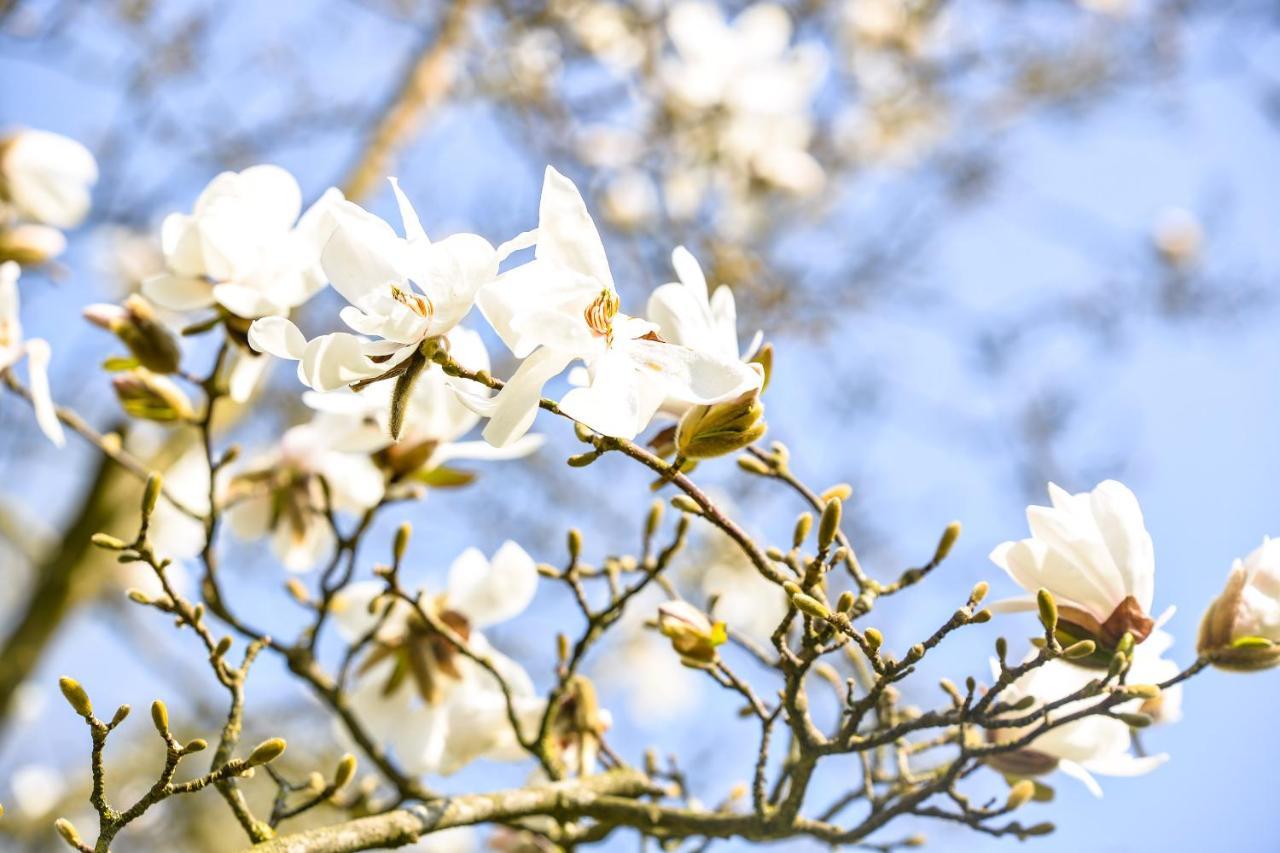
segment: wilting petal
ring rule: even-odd
[[[550,379],[562,372],[575,357],[572,353],[542,347],[524,360],[503,389],[494,397],[479,404],[473,397],[459,396],[461,400],[479,413],[492,418],[483,433],[484,438],[496,447],[505,447],[526,434],[536,417],[543,387]]]
[[[532,600],[537,586],[537,569],[533,559],[516,543],[508,540],[500,547],[491,560],[486,561],[482,553],[474,548],[468,548],[451,565],[448,582],[448,599],[450,607],[464,614],[477,628],[505,621],[524,611]]]
[[[37,422],[43,432],[55,446],[62,447],[65,443],[65,435],[56,413],[49,386],[47,369],[51,356],[51,351],[47,342],[41,339],[31,339],[25,342],[31,396]]]

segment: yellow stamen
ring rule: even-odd
[[[420,317],[430,319],[434,312],[434,308],[430,300],[426,297],[417,293],[403,289],[393,282],[390,286],[392,295],[394,299],[407,307]]]
[[[584,317],[588,326],[596,335],[605,337],[607,342],[611,344],[613,335],[612,320],[618,314],[620,307],[620,299],[614,291],[607,289],[602,291],[592,303],[584,310]]]

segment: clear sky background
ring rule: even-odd
[[[792,446],[798,471],[822,485],[847,479],[857,489],[850,513],[867,538],[867,563],[886,577],[927,557],[941,528],[954,517],[966,525],[954,555],[917,597],[873,620],[899,651],[946,618],[977,580],[989,579],[996,598],[1016,591],[985,556],[999,542],[1025,535],[1024,506],[1043,500],[1046,473],[1074,492],[1116,476],[1137,492],[1157,549],[1156,609],[1176,604],[1174,657],[1190,663],[1199,616],[1237,558],[1280,531],[1280,293],[1280,148],[1265,94],[1280,85],[1277,32],[1246,32],[1230,13],[1204,15],[1190,28],[1181,73],[1109,95],[1089,110],[1040,113],[991,141],[998,170],[978,199],[950,205],[927,175],[910,171],[859,176],[831,224],[797,230],[786,250],[816,275],[902,197],[920,198],[919,248],[889,294],[841,315],[827,334],[776,336],[777,366],[768,401],[771,434]],[[1145,747],[1172,755],[1169,764],[1144,779],[1101,780],[1107,796],[1099,802],[1068,778],[1055,778],[1056,804],[1029,807],[1023,820],[1053,819],[1059,831],[1031,844],[1043,851],[1280,850],[1278,673],[1241,677],[1211,672],[1188,685],[1182,722],[1150,731]],[[407,152],[397,171],[433,234],[474,227],[495,241],[533,224],[543,154],[525,150],[483,105],[445,108]],[[649,500],[644,477],[611,459],[584,473],[576,495],[548,504],[536,490],[503,496],[504,518],[467,524],[505,480],[495,474],[456,506],[440,494],[410,515],[430,539],[413,543],[423,578],[438,583],[453,556],[470,543],[490,552],[516,528],[537,559],[559,563],[559,530],[582,524],[602,553],[606,533],[634,528]],[[90,71],[110,68],[126,47],[112,31],[80,28],[74,57],[0,35],[0,126],[24,125],[64,132],[95,148],[115,125],[123,81]],[[278,27],[344,33],[311,56],[316,76],[332,81],[334,101],[366,91],[376,99],[413,38],[355,4],[266,4],[227,3],[210,49],[236,55]],[[111,343],[78,319],[80,306],[112,295],[100,265],[101,235],[74,234],[64,277],[24,279],[25,326],[54,343],[54,393],[105,423],[114,406],[97,363]],[[64,672],[80,675],[103,707],[179,692],[184,681],[119,638],[118,618],[98,610],[78,617],[39,670],[44,686]],[[755,740],[751,727],[721,725],[729,706],[705,685],[687,717],[644,724],[621,712],[613,746],[634,759],[649,742],[686,754],[707,802],[722,797]],[[80,445],[58,455],[35,440],[29,414],[12,397],[0,397],[0,493],[53,530],[90,457]],[[1161,274],[1147,236],[1158,211],[1172,204],[1197,212],[1207,233],[1198,281],[1215,300],[1207,306],[1171,316],[1153,296]],[[11,770],[38,758],[81,771],[83,732],[58,700],[0,744],[0,802]],[[174,148],[138,152],[129,166],[162,200],[156,210],[186,209],[215,167]],[[272,151],[314,197],[340,175],[358,140],[338,133],[313,144],[303,135]],[[494,638],[546,684],[549,633],[565,613],[561,591],[544,589],[527,620]],[[220,94],[230,122],[282,108],[274,81],[214,63],[195,85]],[[941,676],[982,675],[995,636],[1030,637],[1034,624],[1008,616],[958,639],[932,662]],[[249,613],[279,615],[279,570],[242,550],[247,568],[238,576]],[[783,537],[798,506],[751,493],[754,528]],[[942,850],[1005,850],[1017,845],[933,825],[921,827]],[[523,769],[485,766],[441,783],[448,790],[519,783]],[[1028,400],[1069,402],[1050,416],[1054,434],[1037,446],[1024,430]],[[284,706],[298,697],[268,662],[253,682],[266,707]],[[554,467],[571,446],[559,424],[539,423],[556,437],[542,461]],[[742,483],[726,462],[707,474],[732,494]],[[915,703],[939,701],[923,678]],[[995,774],[983,773],[978,789],[1000,791]],[[820,781],[834,795],[842,780],[833,772]],[[621,709],[628,694],[612,689],[605,695]],[[292,389],[290,370],[276,371],[280,388]],[[390,215],[389,192],[371,206]],[[993,357],[992,337],[1011,342]],[[600,659],[597,674],[618,665]]]

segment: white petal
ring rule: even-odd
[[[693,404],[708,404],[730,400],[760,386],[762,380],[758,369],[739,360],[697,351],[687,347],[646,340],[634,340],[626,343],[626,350],[643,374],[660,384],[669,398]]]
[[[212,292],[214,300],[233,314],[246,319],[252,319],[272,315],[281,310],[282,306],[271,299],[263,292],[253,287],[236,283],[222,283],[214,286]]]
[[[344,201],[334,204],[333,211],[335,226],[321,254],[321,264],[325,274],[338,292],[352,304],[360,304],[361,300],[376,290],[385,288],[390,283],[402,281],[405,244],[388,224],[352,202]]]
[[[31,396],[37,422],[43,432],[55,446],[62,447],[65,443],[65,435],[56,413],[49,386],[47,369],[51,356],[51,351],[47,342],[41,339],[29,339],[25,344]]]
[[[538,349],[523,362],[501,391],[485,403],[490,421],[483,433],[484,438],[497,447],[506,447],[527,433],[537,414],[543,387],[549,380],[560,373],[576,357],[571,353],[543,347]],[[465,403],[471,404],[470,398],[460,397]]]
[[[297,361],[302,359],[306,351],[307,341],[298,327],[285,317],[271,316],[255,320],[250,327],[247,337],[250,345],[254,350],[284,359]]]
[[[522,458],[536,452],[545,442],[545,435],[526,435],[503,447],[496,447],[484,441],[473,441],[451,442],[441,445],[432,456],[432,464],[439,465],[457,459],[483,461],[502,461]]]
[[[176,311],[189,311],[214,305],[213,289],[208,282],[202,279],[174,273],[162,273],[143,280],[141,288],[143,295],[159,306]]]
[[[403,224],[406,239],[412,242],[416,241],[429,242],[426,233],[414,208],[402,190],[397,177],[389,177],[388,179],[393,189]]]
[[[483,627],[511,619],[526,609],[535,594],[538,576],[535,562],[517,543],[507,540],[488,562],[477,549],[469,548],[455,560],[450,569],[448,583],[448,598],[450,606],[467,616],[474,626]]]
[[[1103,792],[1100,786],[1090,773],[1081,765],[1075,762],[1067,760],[1061,760],[1058,765],[1059,770],[1083,783],[1092,795],[1098,798],[1103,798]]]
[[[614,347],[590,364],[591,384],[568,392],[558,404],[565,414],[596,432],[616,438],[632,439],[644,428],[662,401],[661,394],[647,395],[643,392],[640,374],[635,363],[624,352]]]
[[[354,382],[378,375],[391,366],[372,363],[365,353],[365,342],[359,337],[343,333],[333,333],[315,338],[307,343],[299,366],[299,376],[302,382],[315,390],[329,391],[348,386]]]
[[[672,264],[680,281],[698,304],[703,305],[709,305],[707,281],[701,267],[695,257],[683,246],[679,246],[672,252]]]
[[[526,358],[538,345],[582,353],[593,347],[594,340],[582,314],[602,292],[597,281],[546,261],[534,260],[504,273],[477,293],[477,304],[486,319],[517,358]]]
[[[539,223],[536,257],[555,263],[598,282],[598,286],[615,289],[602,242],[579,191],[572,181],[548,165],[545,173],[539,212]]]

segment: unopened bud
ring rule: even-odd
[[[854,605],[857,597],[850,591],[846,590],[840,594],[837,600],[836,608],[838,612],[846,614],[852,611]]]
[[[348,753],[341,758],[338,764],[333,777],[333,786],[335,790],[339,790],[346,786],[354,776],[357,768],[357,758],[352,754]]]
[[[573,528],[568,531],[566,540],[569,557],[572,562],[577,562],[581,554],[583,539],[581,531],[575,528]]]
[[[58,229],[44,225],[25,223],[6,228],[0,228],[0,262],[12,261],[24,267],[42,264],[60,255],[66,246],[66,239]]]
[[[933,559],[933,563],[938,563],[946,559],[959,536],[962,528],[961,524],[957,521],[952,521],[945,529],[937,545]]]
[[[1047,633],[1052,634],[1056,631],[1058,620],[1058,612],[1056,602],[1052,594],[1046,588],[1040,588],[1037,593],[1037,602],[1040,620]]]
[[[832,614],[829,608],[817,599],[802,593],[791,598],[792,603],[801,611],[816,619],[826,620],[830,618]]]
[[[681,494],[673,497],[670,502],[674,508],[684,513],[701,514],[701,508],[695,500],[685,494]]]
[[[91,538],[92,543],[96,546],[107,550],[120,551],[129,547],[127,543],[113,536],[103,533],[95,533]]]
[[[81,849],[83,845],[80,835],[72,823],[68,820],[64,818],[60,818],[55,821],[54,826],[57,833],[68,845],[77,850]]]
[[[1071,661],[1088,657],[1096,652],[1096,643],[1091,640],[1081,640],[1067,647],[1063,651],[1063,656]]]
[[[864,637],[869,648],[873,651],[879,650],[883,643],[883,634],[877,629],[868,627],[864,632]]]
[[[651,505],[646,517],[645,526],[645,536],[651,538],[656,534],[660,526],[664,512],[665,506],[661,500],[655,500]]]
[[[61,677],[59,681],[59,686],[64,696],[75,712],[82,717],[89,718],[93,712],[92,705],[87,693],[77,680],[67,677]]]
[[[1032,799],[1035,793],[1035,783],[1029,779],[1022,779],[1011,787],[1005,805],[1006,810],[1011,811],[1018,809]]]
[[[167,378],[142,367],[116,374],[111,381],[121,406],[128,415],[139,419],[166,422],[191,420],[194,416],[194,409],[189,398],[177,385]]]
[[[838,498],[832,498],[824,505],[819,525],[817,543],[822,552],[828,550],[835,539],[840,527],[842,512],[842,501]]]
[[[142,367],[160,374],[174,373],[180,367],[181,353],[176,336],[157,319],[153,308],[143,297],[135,294],[126,299],[123,307],[99,304],[86,307],[83,315],[91,322],[115,334],[126,346],[138,364]]]
[[[990,621],[993,615],[991,610],[988,608],[984,608],[973,614],[968,620],[970,623],[977,624],[984,624]]]
[[[1124,691],[1126,695],[1147,700],[1158,698],[1161,694],[1161,688],[1154,684],[1130,684],[1125,686]]]
[[[278,758],[286,750],[286,741],[281,738],[272,738],[261,743],[253,749],[247,760],[247,766],[252,767],[264,765]]]
[[[704,667],[713,663],[718,657],[717,648],[727,641],[727,629],[723,622],[713,622],[699,609],[684,601],[669,601],[659,605],[657,621],[659,631],[671,640],[673,648],[687,664]]]
[[[701,459],[721,456],[737,451],[754,443],[766,434],[767,426],[763,418],[764,406],[758,389],[753,389],[737,399],[722,403],[693,406],[682,415],[676,429],[675,444],[678,454],[689,459]]]
[[[397,566],[403,559],[407,549],[412,531],[412,525],[406,521],[401,524],[397,529],[394,540],[393,547],[393,556]]]
[[[201,738],[195,738],[186,744],[182,750],[184,754],[191,754],[200,752],[206,749],[208,745],[207,741]]]
[[[1051,834],[1055,829],[1055,825],[1050,822],[1044,822],[1032,826],[1024,830],[1023,834],[1027,836],[1043,836]]]
[[[813,521],[813,516],[806,512],[799,515],[796,522],[793,533],[793,547],[799,548],[802,545],[812,529]]]
[[[158,473],[154,472],[148,475],[143,494],[141,508],[141,512],[144,517],[149,517],[154,511],[163,487],[163,477]]]
[[[1115,716],[1132,728],[1138,729],[1145,728],[1151,725],[1153,721],[1152,717],[1141,713],[1116,713]]]
[[[570,456],[566,461],[570,467],[581,468],[589,466],[597,460],[600,456],[599,452],[593,450]]]
[[[169,730],[169,717],[166,705],[162,701],[157,699],[151,704],[151,714],[154,725],[158,732],[163,735],[167,734]]]
[[[127,704],[123,704],[118,707],[109,724],[110,728],[115,728],[127,718],[132,708]]]
[[[979,581],[972,589],[968,600],[975,605],[984,600],[989,590],[989,584],[985,581]]]
[[[760,460],[750,455],[744,455],[737,458],[737,463],[740,469],[748,473],[760,476],[768,476],[771,472],[767,464]]]
[[[842,502],[847,501],[852,495],[853,491],[852,486],[847,483],[838,483],[823,491],[820,496],[821,502],[825,504],[833,499],[838,499]]]

